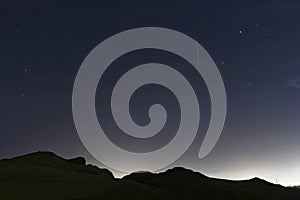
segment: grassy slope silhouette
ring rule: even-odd
[[[62,158],[50,152],[38,152],[10,159],[5,159],[0,161],[0,199],[7,200],[28,199],[33,200],[37,199],[42,200],[57,200],[64,199],[76,200],[117,199],[195,199],[224,200],[229,199],[250,200],[261,199],[300,200],[300,189],[296,188],[286,188],[282,186],[272,184],[258,178],[242,181],[233,181],[210,178],[205,176],[200,173],[190,170],[182,168],[174,168],[161,173],[155,174],[149,172],[135,173],[126,176],[121,179],[115,179],[110,171],[106,169],[100,169],[94,166],[85,164],[84,158],[79,158],[68,160]]]

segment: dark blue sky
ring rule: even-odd
[[[1,92],[0,159],[39,150],[49,150],[66,157],[84,155],[90,162],[99,164],[87,151],[77,135],[72,116],[72,89],[76,74],[83,60],[92,49],[105,39],[115,34],[129,29],[148,26],[163,27],[179,31],[198,41],[209,53],[217,65],[224,81],[228,100],[228,111],[224,130],[219,141],[211,153],[204,160],[198,160],[197,155],[201,142],[197,142],[173,165],[181,165],[195,169],[211,176],[227,178],[244,178],[259,176],[273,182],[277,179],[281,184],[300,184],[299,160],[300,146],[300,22],[300,1],[193,1],[189,2],[169,1],[144,3],[137,1],[46,1],[41,0],[21,1],[12,0],[0,2],[0,88]],[[156,56],[157,52],[152,52],[155,57],[171,64],[181,62],[170,56]],[[143,59],[148,59],[145,55],[133,61],[138,62]],[[123,63],[131,63],[130,58]]]

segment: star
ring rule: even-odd
[[[242,30],[239,30],[239,34],[242,34],[243,33]]]

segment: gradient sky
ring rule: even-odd
[[[89,162],[102,166],[87,151],[77,135],[72,116],[72,89],[76,74],[83,60],[92,49],[105,39],[115,34],[129,29],[148,26],[163,27],[179,31],[198,41],[209,53],[217,65],[223,78],[228,98],[228,111],[224,130],[216,146],[206,158],[200,160],[196,157],[200,147],[208,117],[204,117],[197,140],[185,154],[171,166],[184,166],[201,172],[209,176],[234,179],[243,179],[257,176],[272,182],[288,185],[300,184],[300,26],[300,1],[267,1],[192,1],[188,3],[176,1],[164,1],[144,3],[137,1],[51,1],[41,0],[19,1],[13,0],[0,2],[0,88],[1,92],[0,117],[0,159],[40,150],[50,150],[64,157],[85,156]],[[154,59],[172,65],[184,65],[183,61],[164,52],[154,51],[141,51],[118,60],[115,65],[129,66],[130,63],[139,63]],[[202,82],[199,80],[197,95],[204,99],[208,97]],[[209,101],[204,100],[201,106],[201,115],[209,115]],[[111,83],[108,77],[103,83],[108,87]],[[101,113],[101,107],[96,101],[97,111]],[[110,75],[122,73],[116,69]],[[139,104],[134,109],[138,110],[143,104]],[[122,139],[120,145],[127,145]],[[168,103],[167,97],[161,101]],[[151,90],[148,94],[157,94]],[[142,100],[148,97],[136,97]],[[112,131],[112,137],[117,138]],[[122,174],[115,172],[118,177]]]

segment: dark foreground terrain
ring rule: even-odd
[[[256,178],[244,181],[232,181],[209,178],[199,173],[183,168],[174,168],[162,173],[156,174],[147,172],[143,173],[133,173],[121,179],[115,179],[110,171],[85,164],[84,158],[79,158],[68,160],[62,158],[50,152],[38,152],[10,159],[5,159],[0,161],[0,199],[3,200],[51,200],[76,200],[117,199],[185,199],[230,200],[234,199],[245,200],[267,199],[274,200],[300,200],[300,189],[294,188],[287,188],[269,183],[263,180]]]

